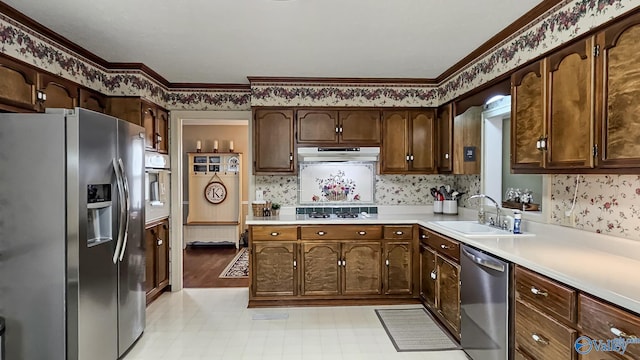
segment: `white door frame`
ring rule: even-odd
[[[171,203],[170,236],[171,251],[170,256],[170,282],[172,291],[180,291],[183,287],[183,210],[183,201],[182,196],[183,192],[182,171],[183,167],[182,160],[183,148],[182,144],[183,130],[183,125],[249,125],[249,130],[251,125],[252,111],[194,111],[172,110],[170,123],[171,175]],[[253,164],[252,153],[251,150],[245,157],[247,164]],[[252,188],[254,181],[253,176],[249,176],[249,187]],[[248,133],[248,144],[252,144],[252,131]]]

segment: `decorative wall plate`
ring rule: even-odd
[[[234,156],[230,156],[232,157],[229,157],[227,165],[227,171],[230,172],[238,172],[239,170],[239,161],[238,157]]]
[[[227,194],[227,190],[221,179],[215,173],[210,182],[205,186],[204,193],[205,199],[209,202],[213,204],[219,204],[223,202],[226,198]]]

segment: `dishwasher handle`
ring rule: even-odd
[[[505,267],[502,263],[494,261],[487,259],[482,259],[471,253],[463,247],[462,250],[465,256],[466,256],[475,263],[481,266],[497,271],[501,272],[505,272]]]

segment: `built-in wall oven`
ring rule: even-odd
[[[169,156],[160,154],[147,152],[145,155],[145,182],[146,186],[145,197],[145,212],[146,222],[148,223],[169,217],[170,211],[170,171]]]

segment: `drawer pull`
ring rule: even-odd
[[[316,234],[320,236],[323,236],[327,233],[323,231],[322,231],[318,231]]]
[[[273,232],[269,234],[272,236],[277,236],[281,234],[278,232]]]
[[[534,341],[543,345],[547,345],[549,344],[548,340],[547,340],[541,336],[535,333],[534,332],[531,336]]]
[[[428,239],[428,235],[426,234],[422,234],[421,237],[421,239]]]
[[[160,246],[163,244],[163,240],[161,239],[157,239],[157,245]]]
[[[450,249],[450,246],[444,245],[446,244],[442,244],[440,245],[441,249],[447,250]]]
[[[430,274],[431,279],[435,280],[437,279],[437,275],[435,271],[432,271]]]
[[[610,332],[616,336],[616,337],[620,337],[628,339],[633,338],[635,337],[630,335],[629,335],[623,331],[617,328],[610,324],[609,323],[610,328]]]
[[[395,235],[402,235],[405,233],[402,231],[397,231],[396,230]]]
[[[364,236],[362,235],[366,235],[366,231],[358,231],[358,234]]]
[[[548,297],[548,292],[547,292],[543,290],[537,289],[536,287],[532,286],[531,288],[531,292],[535,295],[543,296],[544,297]]]

